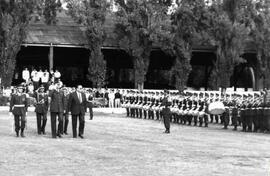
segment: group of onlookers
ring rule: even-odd
[[[27,89],[25,90],[29,93],[34,93],[34,91],[38,89],[40,85],[43,85],[45,88],[45,90],[48,90],[51,84],[58,83],[63,84],[60,79],[61,77],[61,73],[57,70],[51,70],[49,71],[46,69],[43,71],[41,68],[37,71],[35,68],[30,71],[28,68],[25,68],[22,73],[22,78]]]

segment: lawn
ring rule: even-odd
[[[36,122],[34,114],[30,113],[28,117],[28,123],[26,133],[26,138],[15,138],[15,132],[11,133],[9,117],[7,112],[0,112],[0,175],[67,175],[120,176],[205,176],[239,176],[270,175],[270,134],[256,133],[244,133],[239,131],[223,130],[221,126],[210,124],[209,128],[193,127],[173,124],[171,128],[171,134],[163,134],[164,129],[163,124],[157,121],[126,118],[124,115],[108,114],[99,113],[95,115],[94,120],[90,121],[87,116],[84,139],[77,138],[73,140],[71,132],[71,125],[69,125],[69,134],[60,139],[52,139],[50,132],[50,123],[48,123],[46,129],[48,133],[44,136],[38,136],[36,130]]]

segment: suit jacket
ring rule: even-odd
[[[65,108],[64,109],[65,101],[64,93],[61,91],[52,90],[49,95],[51,99],[50,106],[50,112],[61,113],[63,113]]]
[[[74,92],[70,94],[69,99],[68,108],[72,115],[77,115],[81,114],[84,115],[87,107],[87,102],[86,95],[83,93],[81,93],[82,102],[80,102],[78,97],[77,92]]]

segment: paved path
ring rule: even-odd
[[[26,134],[27,138],[15,138],[15,133],[11,133],[9,117],[3,111],[0,115],[0,175],[82,175],[105,176],[204,176],[256,176],[265,176],[270,175],[270,134],[252,133],[235,132],[231,130],[222,130],[220,126],[211,125],[207,128],[192,127],[177,125],[172,125],[171,134],[163,134],[163,124],[156,121],[145,120],[126,118],[122,115],[116,115],[112,114],[108,115],[101,114],[97,115],[93,121],[86,120],[85,135],[85,139],[73,139],[71,136],[71,126],[69,126],[69,135],[61,139],[50,139],[50,123],[47,124],[47,135],[39,137],[36,133],[36,122],[32,112],[28,118],[28,128]]]

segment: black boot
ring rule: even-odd
[[[24,132],[24,130],[21,130],[21,137],[25,138],[23,137],[25,137]]]
[[[16,137],[19,137],[19,131],[16,131]]]

